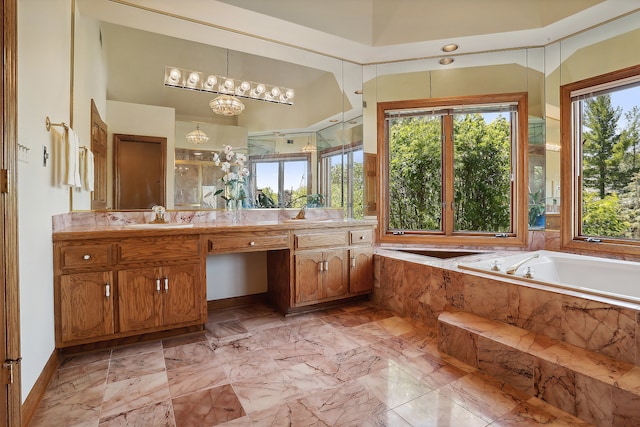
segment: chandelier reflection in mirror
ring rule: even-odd
[[[186,135],[186,140],[191,143],[194,144],[201,144],[206,143],[209,139],[209,138],[204,132],[199,129],[199,124],[196,124],[196,129],[190,132]]]
[[[197,71],[184,69],[177,67],[165,66],[164,82],[165,86],[211,93],[216,93],[222,95],[210,101],[209,105],[216,114],[229,115],[238,115],[244,110],[244,106],[238,98],[251,99],[287,105],[293,105],[293,100],[295,93],[293,89],[244,80],[238,80],[213,74],[208,74]]]

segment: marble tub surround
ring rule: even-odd
[[[443,260],[377,248],[374,263],[374,286],[373,301],[400,314],[434,324],[439,314],[448,309],[473,313],[491,320],[496,320],[625,362],[640,366],[640,306],[598,297],[586,297],[576,292],[562,290],[512,279],[504,279],[458,269],[457,264],[461,262],[471,262],[503,256],[504,251]]]
[[[284,318],[267,306],[257,305],[209,312],[206,334],[144,343],[66,358],[52,379],[31,426],[218,426],[416,426],[559,426],[586,427],[590,424],[480,372],[475,368],[437,352],[437,329],[368,303],[359,304]]]
[[[628,427],[640,425],[640,412],[637,407],[640,402],[640,386],[637,367],[632,364],[623,362],[556,340],[517,327],[494,321],[466,312],[452,312],[444,311],[438,317],[439,348],[443,353],[451,355],[478,369],[484,373],[505,382],[526,393],[537,397],[598,427]]]
[[[142,210],[138,211],[78,211],[52,216],[52,227],[54,232],[64,231],[71,228],[85,227],[86,228],[97,227],[124,226],[132,224],[149,223],[154,219],[155,215],[151,210]],[[192,223],[196,225],[219,222],[232,222],[232,214],[224,210],[167,210],[166,215],[166,220],[171,223]],[[263,222],[278,223],[292,219],[298,213],[300,209],[242,209],[239,214],[239,221],[245,223],[259,223]],[[306,218],[311,221],[326,220],[333,220],[340,221],[344,220],[343,209],[321,208],[306,209]]]

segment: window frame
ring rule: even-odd
[[[580,162],[576,161],[579,153],[574,142],[575,118],[572,112],[572,93],[604,85],[612,87],[624,87],[624,80],[640,76],[640,65],[630,67],[559,86],[560,88],[560,122],[561,156],[561,194],[560,221],[560,249],[586,253],[592,253],[596,252],[611,255],[640,257],[640,240],[632,240],[607,237],[592,239],[588,236],[580,234],[582,221],[581,217],[582,209],[582,174],[578,174],[578,170],[581,166],[582,157],[580,153]]]
[[[378,212],[378,239],[381,243],[408,244],[431,244],[449,246],[487,246],[522,247],[528,244],[528,202],[527,193],[528,175],[526,167],[528,153],[528,94],[524,92],[512,93],[396,101],[378,103],[377,118],[377,132],[379,160],[378,164],[379,186],[378,194],[380,205]],[[473,233],[453,232],[453,224],[447,225],[443,233],[419,232],[395,234],[389,228],[389,174],[388,137],[385,122],[386,110],[431,108],[446,108],[485,104],[516,103],[518,120],[515,135],[516,139],[511,159],[514,169],[514,183],[512,187],[512,203],[511,214],[513,229],[512,233]],[[453,156],[443,152],[443,194],[454,185],[446,179],[447,170],[453,171]],[[445,135],[446,143],[451,147],[452,141],[450,136]],[[448,202],[445,207],[445,216],[452,209]],[[445,150],[453,153],[452,147]]]

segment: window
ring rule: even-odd
[[[640,248],[640,137],[640,66],[630,68],[566,85],[561,87],[562,165],[563,170],[562,199],[572,201],[562,206],[562,247],[574,248],[624,254],[628,253],[639,254]],[[597,248],[592,243],[600,244]]]
[[[527,137],[527,120],[526,93],[487,96],[379,103],[378,118],[379,152],[382,157],[380,174],[381,178],[380,241],[399,243],[444,243],[474,245],[526,245],[526,176],[524,162]]]
[[[361,142],[347,146],[324,150],[320,153],[321,165],[321,193],[325,196],[327,207],[343,207],[345,218],[363,219],[364,215],[363,209],[364,191],[364,177],[363,146]]]
[[[250,168],[255,207],[266,207],[299,208],[307,204],[307,195],[311,193],[310,181],[311,157],[308,153],[300,154],[264,155],[250,157]]]

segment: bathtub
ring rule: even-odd
[[[640,263],[542,250],[533,252],[525,252],[510,256],[491,258],[481,261],[457,264],[459,268],[510,278],[515,278],[539,284],[546,285],[602,297],[640,304]],[[507,274],[506,270],[511,266],[524,259],[537,255],[537,257],[529,260],[520,266],[514,274]],[[529,266],[532,278],[524,276]],[[497,267],[499,271],[492,269]]]

